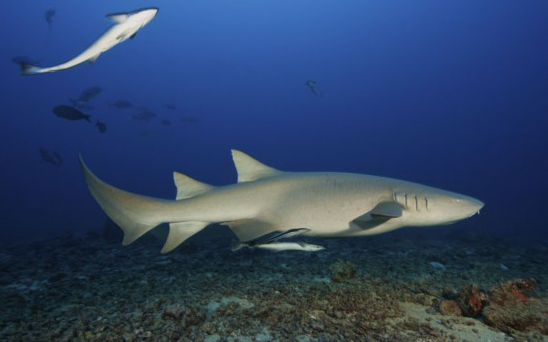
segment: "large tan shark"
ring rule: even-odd
[[[124,232],[123,245],[128,245],[161,223],[169,223],[169,234],[161,252],[165,253],[171,251],[191,236],[211,224],[218,223],[228,225],[240,241],[247,242],[276,231],[282,232],[297,228],[305,228],[303,235],[323,237],[347,237],[379,234],[407,226],[430,226],[452,223],[470,217],[479,212],[484,203],[471,197],[414,183],[382,177],[358,174],[319,172],[283,172],[265,165],[238,150],[231,150],[238,175],[238,184],[214,187],[194,180],[175,171],[174,176],[177,193],[175,200],[158,199],[135,194],[110,186],[95,176],[80,159],[81,165],[89,188],[93,196],[109,217],[121,227]]]

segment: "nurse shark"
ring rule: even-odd
[[[410,182],[378,176],[346,173],[324,172],[284,172],[268,166],[237,150],[232,150],[233,160],[237,170],[238,183],[224,186],[212,186],[195,180],[178,172],[174,172],[174,181],[177,188],[176,200],[168,200],[144,196],[118,189],[102,181],[92,173],[80,158],[81,166],[90,192],[105,212],[124,232],[123,245],[128,245],[161,223],[169,223],[169,232],[161,252],[166,253],[173,250],[187,239],[207,226],[214,223],[227,224],[241,242],[249,242],[271,233],[302,230],[302,236],[317,237],[352,237],[378,234],[409,226],[431,226],[448,224],[468,218],[479,212],[484,205],[481,201],[464,195]]]

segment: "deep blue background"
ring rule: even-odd
[[[477,230],[501,237],[547,238],[548,152],[548,2],[503,0],[481,1],[302,0],[98,1],[48,1],[22,0],[3,3],[0,58],[0,98],[2,117],[0,128],[1,194],[2,219],[0,239],[33,239],[64,231],[83,231],[101,226],[105,216],[87,191],[76,158],[80,151],[92,170],[109,183],[139,193],[170,198],[176,196],[171,173],[174,169],[211,184],[226,184],[236,181],[229,148],[238,148],[281,170],[342,171],[382,175],[418,182],[474,196],[487,203],[481,214],[447,229]],[[26,55],[46,66],[58,64],[78,54],[111,25],[102,18],[108,13],[133,10],[145,6],[160,6],[160,14],[133,39],[101,55],[96,63],[54,73],[22,78],[11,57]],[[97,109],[86,112],[107,123],[109,131],[103,136],[89,123],[63,121],[52,114],[50,109],[96,84],[105,90],[93,102]],[[130,119],[134,111],[109,110],[108,103],[122,99],[149,107],[160,116],[148,124]],[[60,170],[43,162],[38,153],[40,146],[60,152],[66,161]],[[324,99],[313,96],[303,83],[314,78],[325,95]],[[52,5],[58,10],[50,31],[43,13]],[[182,115],[200,118],[196,125],[179,121]],[[176,103],[178,111],[166,110],[166,103]],[[170,119],[174,126],[162,126],[159,119]],[[140,130],[152,130],[150,137],[139,137]]]

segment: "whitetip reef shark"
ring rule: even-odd
[[[124,232],[123,245],[128,245],[161,223],[169,223],[169,233],[161,252],[166,253],[173,250],[187,239],[207,226],[214,223],[227,224],[241,242],[248,242],[274,232],[302,231],[298,228],[306,228],[301,235],[313,237],[349,237],[379,234],[408,226],[430,226],[447,224],[468,218],[479,212],[484,204],[480,201],[467,196],[410,182],[377,176],[345,173],[321,172],[285,172],[269,167],[240,151],[232,150],[233,160],[237,170],[238,181],[235,185],[213,186],[202,183],[175,171],[174,176],[177,193],[175,200],[160,199],[139,195],[115,188],[96,177],[80,159],[81,166],[90,192],[105,212]]]
[[[25,62],[20,63],[22,75],[31,75],[58,71],[70,68],[86,62],[94,63],[101,54],[118,44],[128,39],[134,38],[138,30],[139,30],[151,21],[155,17],[159,10],[157,7],[150,7],[136,10],[131,12],[123,13],[116,13],[107,15],[106,18],[115,24],[105,32],[92,44],[87,49],[77,56],[64,63],[55,66],[47,67],[38,67]]]

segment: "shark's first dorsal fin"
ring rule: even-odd
[[[281,173],[281,171],[275,169],[270,167],[263,164],[246,154],[240,151],[232,149],[232,155],[235,166],[237,170],[238,178],[238,183],[245,182],[253,181],[259,179],[271,176]]]
[[[106,18],[110,21],[114,23],[121,23],[125,21],[129,18],[129,15],[126,13],[112,13],[114,14],[110,14],[106,15]]]
[[[183,174],[176,172],[173,173],[174,180],[177,190],[176,200],[180,200],[190,198],[204,193],[213,188],[213,186],[197,181]]]

